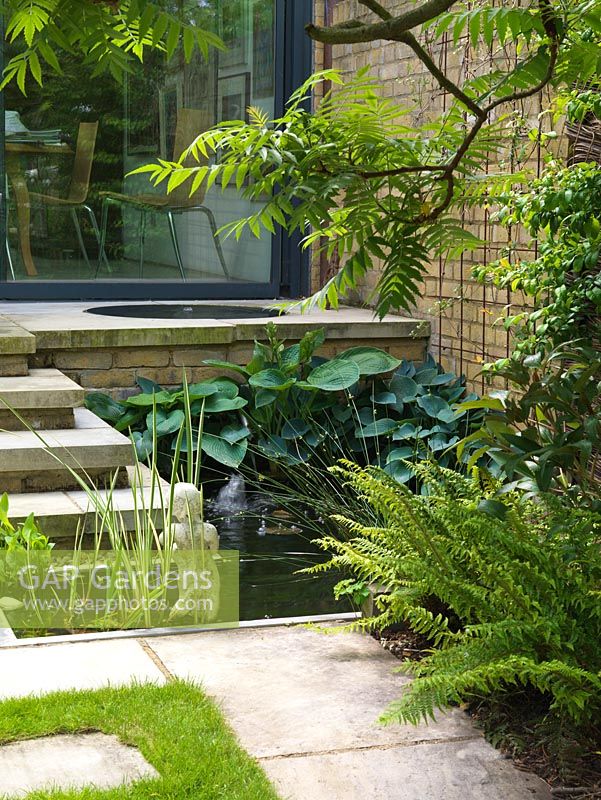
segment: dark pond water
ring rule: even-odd
[[[267,308],[248,306],[216,305],[185,303],[162,304],[156,303],[109,306],[89,308],[86,313],[104,316],[151,319],[247,319],[271,317],[280,315],[279,311]]]
[[[268,518],[263,521],[252,513],[242,513],[242,515],[211,519],[220,532],[220,549],[235,549],[240,551],[240,619],[244,620],[324,614],[346,612],[354,610],[348,601],[335,601],[332,590],[339,577],[333,574],[305,575],[294,574],[299,570],[327,559],[327,555],[309,541],[315,535],[297,530],[289,521]]]

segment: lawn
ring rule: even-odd
[[[74,800],[154,800],[200,800],[278,800],[278,796],[258,764],[242,750],[215,704],[196,686],[187,682],[175,681],[164,686],[139,685],[123,688],[108,688],[95,691],[61,692],[39,697],[9,700],[0,703],[0,744],[55,734],[97,731],[116,735],[123,743],[137,747],[161,775],[160,779],[142,781],[133,785],[101,790],[92,788],[82,790],[37,792],[26,796],[31,799]]]

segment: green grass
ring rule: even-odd
[[[39,697],[9,700],[0,703],[0,744],[55,734],[97,731],[115,735],[124,743],[137,747],[161,775],[160,779],[143,781],[129,786],[106,790],[91,788],[66,791],[38,791],[26,796],[30,800],[202,800],[277,800],[278,796],[258,764],[240,747],[216,706],[193,684],[175,681],[164,686],[136,685],[124,688],[108,688],[95,691],[61,692]]]

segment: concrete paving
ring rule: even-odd
[[[43,694],[53,691],[75,689],[95,689],[108,685],[117,686],[130,684],[134,681],[164,683],[165,676],[137,641],[128,639],[61,644],[0,650],[0,698],[4,698]]]
[[[435,722],[417,727],[396,724],[385,727],[378,722],[379,713],[402,692],[409,679],[394,672],[400,663],[367,635],[353,634],[327,635],[301,627],[283,626],[270,628],[246,628],[133,640],[120,640],[0,650],[0,695],[13,696],[74,686],[83,688],[141,680],[163,681],[172,677],[193,679],[217,700],[244,748],[259,761],[285,800],[464,800],[550,800],[550,792],[542,780],[519,771],[488,744],[461,710],[438,716]]]
[[[16,410],[33,409],[61,409],[78,407],[83,405],[85,392],[80,386],[56,369],[31,369],[28,376],[16,377],[0,377],[0,400]]]
[[[482,739],[473,739],[467,742],[453,742],[417,744],[387,748],[354,749],[340,752],[264,760],[260,763],[285,800],[367,800],[480,800],[545,800],[550,796],[541,781],[532,776],[517,772],[503,757]]]
[[[245,749],[258,759],[285,800],[459,800],[548,800],[550,794],[543,781],[518,771],[488,744],[463,712],[456,710],[427,725],[381,725],[377,718],[386,705],[400,694],[409,679],[394,672],[400,663],[368,636],[357,634],[327,635],[300,627],[282,627],[270,629],[245,629],[152,639],[146,641],[172,675],[198,680],[208,694],[217,699]]]
[[[173,345],[226,344],[236,342],[252,342],[254,338],[263,336],[267,322],[274,322],[283,338],[300,338],[306,331],[326,326],[329,340],[349,338],[411,338],[426,339],[430,334],[430,324],[426,321],[388,314],[382,320],[375,318],[372,310],[348,307],[328,311],[316,310],[302,314],[297,308],[290,309],[284,317],[236,318],[235,306],[255,306],[268,307],[281,305],[281,301],[271,300],[255,301],[219,301],[219,306],[233,306],[232,318],[227,320],[203,319],[178,319],[175,325],[173,320],[153,318],[122,318],[85,313],[87,309],[103,306],[132,305],[128,302],[68,302],[0,303],[0,325],[17,324],[35,336],[36,351],[74,348],[163,346],[168,342]]]
[[[116,737],[98,733],[52,736],[0,746],[0,797],[23,797],[36,790],[75,790],[90,786],[106,789],[134,783],[144,779],[155,779],[160,777],[158,772],[148,763],[137,749],[123,744]]]
[[[63,469],[62,464],[74,468],[90,469],[94,468],[109,469],[130,465],[133,459],[131,441],[85,408],[76,408],[74,412],[75,416],[75,428],[38,433],[29,430],[0,432],[0,473],[37,472]],[[60,459],[60,465],[56,457]]]

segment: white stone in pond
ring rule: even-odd
[[[199,489],[195,485],[188,483],[177,483],[174,488],[172,514],[179,522],[186,522],[189,520],[201,520],[203,508],[202,507],[202,495]]]
[[[187,522],[173,523],[172,528],[173,541],[179,550],[195,550],[199,549],[212,550],[218,550],[219,546],[219,537],[218,532],[215,526],[209,523],[204,523],[199,521],[191,525]]]
[[[172,524],[171,533],[177,549],[184,550],[200,549],[213,550],[219,550],[219,539],[218,532],[215,526],[202,520],[202,514],[203,508],[201,491],[194,485],[189,483],[178,483],[174,488],[172,513],[174,518],[179,521]],[[164,541],[163,534],[160,541]]]
[[[57,789],[64,790],[78,790],[92,786],[103,789],[112,788],[144,780],[161,778],[153,766],[147,762],[138,749],[122,744],[116,737],[98,733],[50,736],[0,746],[0,797],[24,797],[34,791]]]

